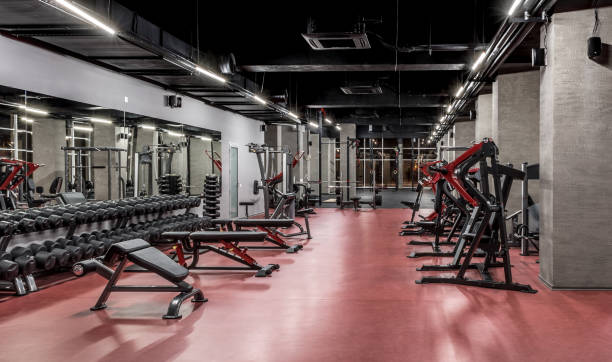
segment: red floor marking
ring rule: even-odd
[[[310,219],[314,238],[298,254],[287,254],[282,251],[250,251],[260,264],[279,263],[282,269],[268,278],[255,278],[248,272],[194,271],[188,280],[203,290],[209,301],[193,311],[190,303],[186,303],[181,321],[161,321],[171,295],[167,293],[149,294],[113,293],[107,311],[89,312],[104,284],[103,278],[93,275],[52,287],[30,295],[0,303],[0,361],[17,361],[341,361],[612,361],[612,315],[610,292],[550,291],[538,279],[537,257],[520,257],[513,251],[514,277],[517,282],[528,283],[540,291],[535,295],[451,285],[417,285],[413,282],[424,274],[414,270],[419,264],[437,261],[429,258],[409,259],[405,256],[412,250],[427,250],[427,246],[405,246],[411,237],[398,237],[402,221],[408,217],[407,211],[398,209],[352,210],[319,209]],[[158,282],[154,275],[132,274],[123,283]],[[203,255],[200,264],[230,262],[211,255]]]

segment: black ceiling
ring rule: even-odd
[[[249,1],[219,2],[188,0],[174,2],[130,0],[117,0],[124,6],[204,54],[217,56],[232,53],[236,57],[238,76],[231,79],[250,91],[268,96],[287,95],[286,106],[312,119],[319,108],[325,108],[326,114],[337,122],[382,125],[410,136],[424,136],[440,115],[482,47],[491,41],[513,0],[345,1]],[[147,51],[127,43],[92,41],[86,27],[79,36],[37,36],[38,40],[119,69],[130,75],[141,77],[198,97],[214,105],[266,121],[278,121],[278,115],[244,97],[166,63]],[[316,31],[352,31],[357,24],[365,28],[371,49],[349,50],[312,50],[303,37],[309,23],[316,25]],[[498,72],[512,72],[532,69],[528,51],[539,44],[539,36],[534,32],[507,60]],[[340,86],[375,86],[381,91],[370,95],[348,95],[343,93]],[[561,0],[557,4],[558,10],[565,11],[592,6],[592,0]],[[45,23],[54,24],[70,23],[84,25],[61,14],[46,13]],[[84,0],[78,2],[104,15],[104,1]],[[33,21],[22,12],[10,18],[12,22],[21,24]],[[22,1],[6,1],[2,3],[39,3],[34,0]],[[0,15],[0,29],[9,17]],[[606,5],[609,0],[601,0],[599,5]]]

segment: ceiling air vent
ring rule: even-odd
[[[370,49],[371,47],[366,33],[328,32],[330,33],[303,33],[302,35],[313,50],[337,50],[360,49]]]
[[[343,93],[349,95],[369,95],[382,94],[382,88],[377,85],[352,85],[350,86],[346,86],[340,87]]]

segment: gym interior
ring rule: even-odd
[[[0,0],[0,341],[1,361],[611,361],[612,213],[612,164],[604,153],[612,138],[612,0],[492,0],[247,2],[95,0]]]

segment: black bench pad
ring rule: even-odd
[[[165,232],[161,234],[162,238],[166,238],[176,240],[182,240],[188,238],[191,233],[192,232],[186,231],[171,231],[169,232]]]
[[[115,254],[126,254],[134,252],[138,250],[146,248],[151,246],[149,243],[141,239],[133,239],[114,244],[110,247],[107,253],[112,255]]]
[[[255,227],[259,226],[264,227],[289,227],[293,225],[293,219],[235,219],[234,224],[238,227]]]
[[[235,220],[231,219],[212,219],[210,222],[214,225],[226,225],[231,223]]]
[[[217,241],[237,242],[258,241],[263,241],[267,235],[267,233],[263,232],[239,231],[235,232],[226,232],[208,231],[203,232],[194,232],[189,235],[190,239],[196,241],[208,241],[212,242]]]
[[[128,259],[138,265],[157,274],[171,282],[176,283],[183,281],[188,276],[189,272],[188,270],[171,259],[161,251],[153,247],[149,247],[128,254]]]

